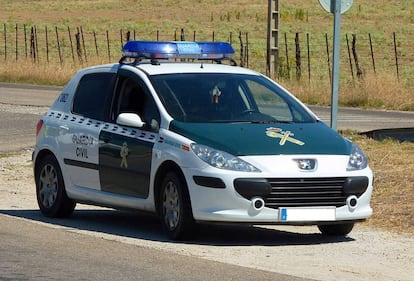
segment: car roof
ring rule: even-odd
[[[179,73],[223,73],[259,75],[260,74],[256,72],[245,68],[240,67],[221,64],[215,64],[208,62],[200,61],[188,63],[178,62],[165,62],[161,61],[159,64],[143,63],[136,64],[136,68],[141,70],[145,72],[150,75],[170,74]]]

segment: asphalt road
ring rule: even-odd
[[[289,280],[293,281],[308,280],[280,274],[238,266],[182,255],[174,254],[160,250],[131,245],[107,239],[99,239],[95,237],[81,234],[61,228],[47,227],[41,223],[34,223],[30,221],[0,214],[0,280],[120,280],[207,280]],[[37,212],[33,212],[33,216],[38,216]]]
[[[18,150],[24,147],[33,147],[35,140],[35,131],[36,125],[42,113],[46,112],[48,108],[60,93],[61,87],[36,86],[4,83],[0,83],[0,135],[2,136],[0,140],[0,152]],[[339,108],[338,119],[338,129],[353,129],[362,132],[379,129],[398,128],[414,128],[414,112],[385,111],[379,110],[365,110],[350,108]],[[310,107],[322,120],[328,124],[330,123],[330,107],[311,106]]]

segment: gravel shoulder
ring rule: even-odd
[[[321,236],[316,227],[259,226],[255,227],[204,226],[195,241],[188,243],[177,243],[165,240],[157,219],[139,214],[118,212],[92,206],[78,205],[73,218],[66,220],[46,220],[39,215],[35,195],[34,181],[32,176],[31,149],[0,155],[0,216],[7,215],[29,219],[33,222],[44,224],[48,227],[62,228],[74,232],[133,245],[137,245],[184,255],[193,256],[226,263],[318,280],[411,280],[414,275],[414,235],[400,235],[369,229],[363,224],[357,225],[353,232],[346,239],[338,240]]]

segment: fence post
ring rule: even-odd
[[[308,69],[308,79],[310,83],[311,80],[311,70],[310,53],[310,38],[309,33],[305,34],[307,35],[307,53]]]
[[[16,22],[15,31],[16,31],[15,36],[15,59],[17,62],[18,58],[18,25]]]
[[[373,66],[374,74],[376,74],[376,70],[375,61],[372,42],[371,35],[371,33],[367,34],[369,35],[369,39],[370,47],[371,57]]]
[[[61,50],[60,45],[58,30],[57,26],[55,26],[55,30],[57,42],[58,53],[59,55],[60,64],[62,65],[63,63]]]
[[[71,34],[70,28],[68,25],[68,31],[69,39],[70,43],[71,51],[73,62],[75,62],[75,60],[73,46]]]
[[[325,41],[326,45],[327,59],[328,66],[329,78],[330,84],[332,84],[332,77],[331,70],[330,55],[329,50],[328,35],[329,34],[325,33]]]
[[[24,42],[25,54],[26,60],[28,55],[27,46],[27,37],[26,28],[26,24],[23,25],[24,29]]]
[[[301,76],[301,54],[299,38],[299,34],[297,31],[295,35],[295,39],[296,57],[295,55],[296,63],[296,79],[299,80],[300,80]]]
[[[111,60],[110,45],[109,36],[109,32],[107,29],[106,33],[107,45],[108,57],[110,63]]]
[[[394,47],[395,61],[397,76],[398,82],[399,80],[399,71],[398,54],[396,40],[396,34],[397,33],[393,32],[393,37]]]
[[[349,41],[348,34],[346,34],[346,41],[347,45],[348,57],[350,68],[351,73],[352,77],[353,81],[354,79],[354,75],[352,61],[350,49],[349,45]]]
[[[97,42],[96,32],[94,31],[93,30],[93,35],[94,39],[95,49],[97,58],[99,58],[99,54]]]
[[[240,30],[239,34],[240,48],[240,66],[243,67],[244,67],[244,49],[242,37],[242,33]]]
[[[31,29],[30,42],[30,53],[31,57],[35,63],[36,60],[36,54],[35,41],[35,37],[34,28],[32,25]]]
[[[287,71],[288,77],[290,80],[290,68],[289,57],[288,52],[287,35],[285,31],[284,35],[285,45],[285,51],[286,61]]]
[[[76,46],[76,50],[78,58],[80,64],[83,64],[82,55],[81,44],[80,31],[78,26],[77,31],[75,34]]]
[[[353,39],[352,42],[352,50],[354,58],[356,68],[357,72],[357,76],[358,78],[362,78],[362,75],[363,73],[359,65],[359,63],[356,48],[356,34],[352,34]]]
[[[81,25],[80,27],[81,37],[82,41],[82,45],[84,53],[85,60],[86,64],[88,62],[87,57],[87,53],[86,51],[84,38],[83,29]]]
[[[39,52],[38,43],[37,28],[35,24],[34,28],[35,36],[35,41],[36,57],[36,61],[39,62]]]
[[[7,30],[5,22],[3,25],[4,27],[4,60],[7,61]]]
[[[46,48],[46,60],[48,64],[49,62],[49,49],[48,34],[48,30],[46,25],[45,27],[45,32]]]
[[[246,32],[245,36],[246,42],[245,51],[245,55],[246,67],[249,68],[249,43],[248,32]]]

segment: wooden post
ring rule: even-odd
[[[99,53],[97,41],[96,33],[97,32],[93,31],[93,35],[94,39],[95,49],[97,58],[99,58]]]
[[[58,30],[57,26],[55,26],[55,30],[57,42],[58,53],[59,55],[60,64],[63,64],[62,54],[61,51],[59,37]]]
[[[3,25],[4,27],[4,59],[6,62],[7,58],[7,30],[5,22]]]
[[[27,43],[27,33],[26,26],[25,24],[23,25],[24,29],[24,42],[25,48],[24,46],[25,50],[25,54],[26,60],[28,56]]]
[[[310,52],[310,37],[308,32],[307,35],[307,52],[308,68],[308,80],[311,81],[311,69]]]
[[[353,81],[354,79],[354,75],[352,62],[351,53],[350,49],[349,42],[348,34],[346,34],[346,40],[348,53],[348,57],[349,61],[350,69],[352,77]]]
[[[45,32],[46,48],[46,60],[48,64],[49,62],[49,49],[48,34],[48,30],[46,25],[45,27]]]
[[[76,51],[78,58],[79,63],[82,64],[83,64],[82,54],[81,45],[80,30],[78,26],[77,31],[75,34],[76,46]]]
[[[82,42],[83,51],[84,53],[85,61],[87,64],[88,59],[87,61],[87,54],[86,50],[84,37],[83,30],[82,26],[80,26],[80,30]]]
[[[358,78],[362,78],[362,75],[363,73],[360,67],[358,58],[356,48],[356,34],[352,34],[353,39],[352,42],[352,51],[355,63],[356,70],[357,72],[357,76]]]
[[[398,82],[399,80],[399,71],[398,54],[396,40],[396,34],[397,33],[393,32],[393,37],[394,47],[395,61],[397,76]]]
[[[296,32],[295,37],[295,41],[296,57],[295,55],[296,63],[296,79],[299,80],[300,80],[301,76],[301,54],[299,38],[299,34],[300,33]]]
[[[369,36],[370,49],[372,62],[374,74],[376,74],[375,58],[374,57],[373,46],[371,37],[371,33],[368,34]]]
[[[284,35],[285,45],[285,51],[286,61],[287,71],[288,77],[290,80],[290,65],[288,52],[287,35],[285,31]]]
[[[240,50],[240,66],[243,67],[244,67],[244,49],[242,37],[242,33],[240,30],[239,34]]]
[[[15,31],[16,31],[15,34],[15,59],[17,62],[18,58],[18,25],[16,22]]]
[[[326,49],[327,55],[327,61],[328,65],[329,79],[331,86],[332,84],[332,77],[331,70],[330,55],[329,50],[328,35],[326,32],[325,34]]]
[[[108,57],[110,63],[111,60],[110,45],[109,36],[109,32],[107,29],[106,33],[107,45]]]
[[[75,58],[74,54],[73,45],[71,34],[70,28],[68,25],[68,32],[70,44],[72,57],[73,62],[75,62]]]

